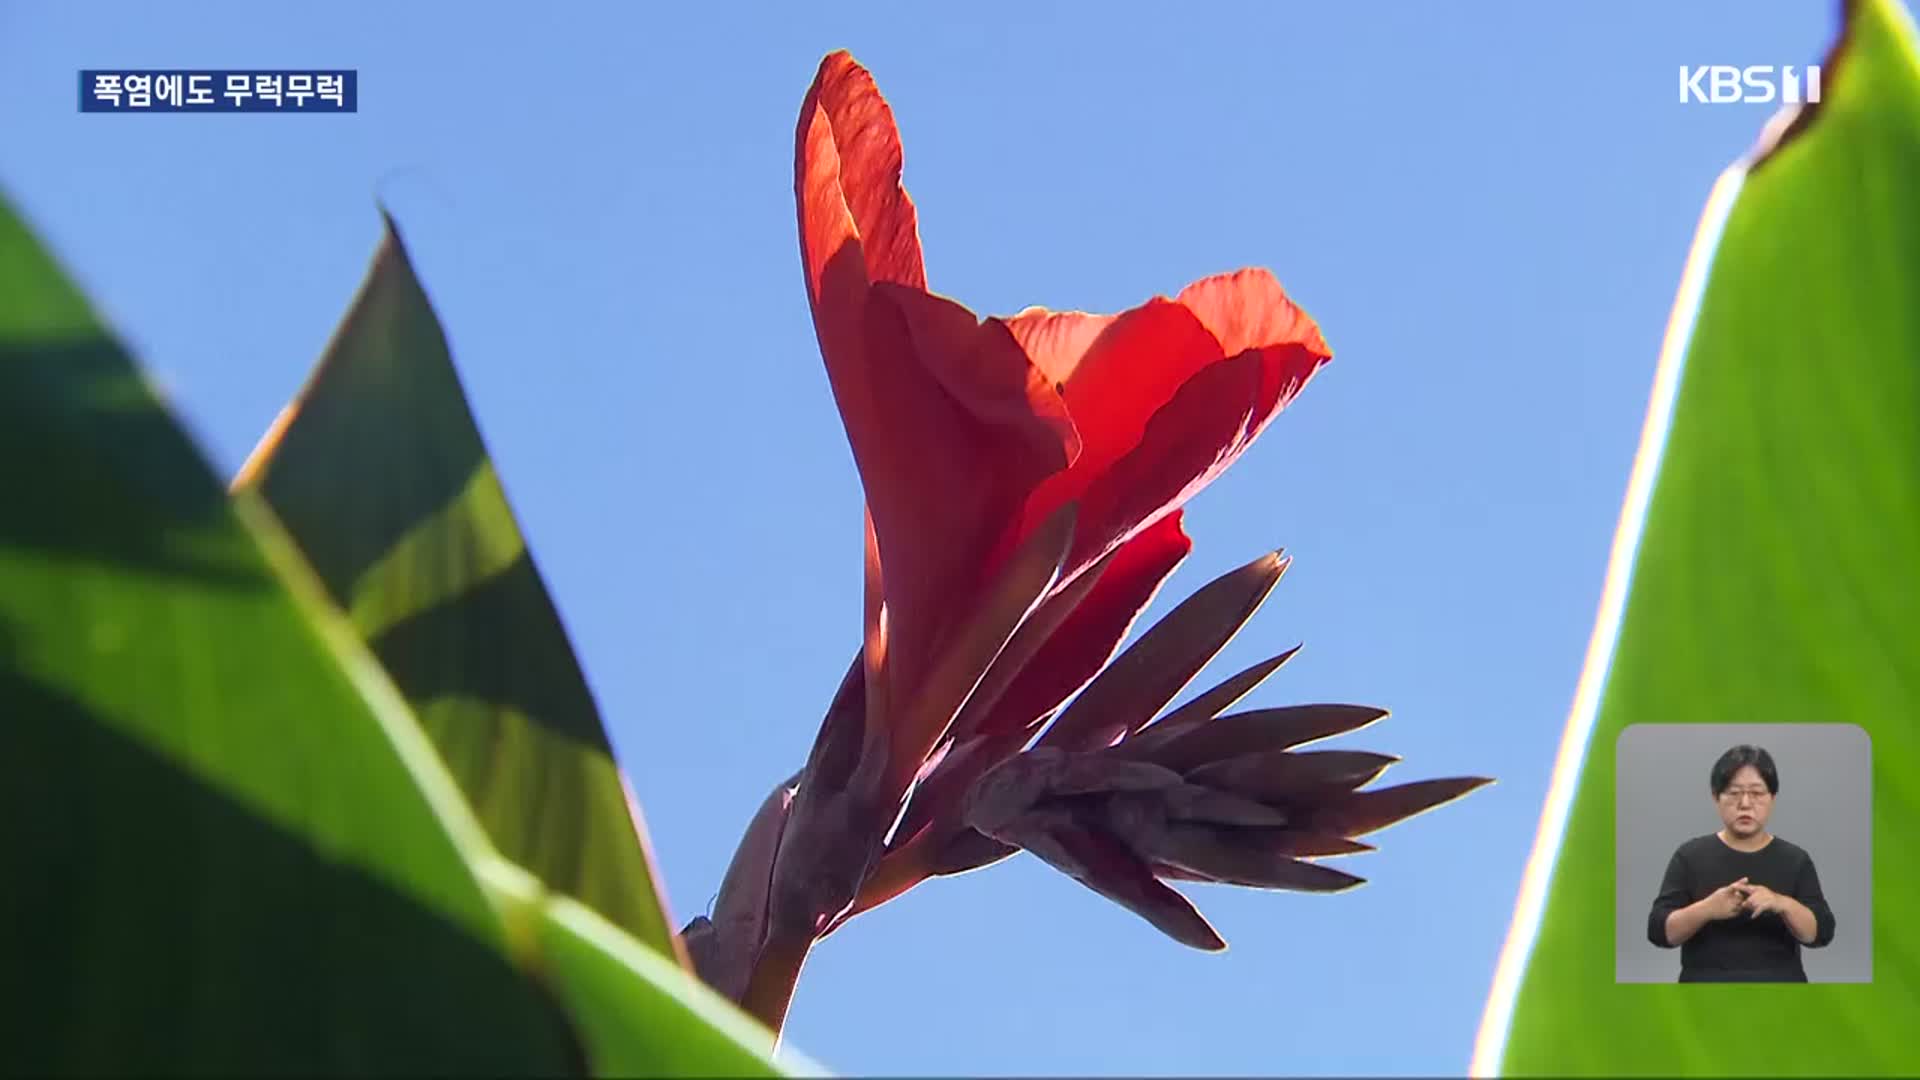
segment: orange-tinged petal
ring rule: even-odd
[[[1081,545],[1068,566],[1071,577],[1139,528],[1196,493],[1236,459],[1332,355],[1317,326],[1265,269],[1248,269],[1195,281],[1172,302],[1160,297],[1117,316],[1029,309],[1005,321],[1039,370],[1061,388],[1082,445],[1070,467],[1045,481],[1030,500],[1018,536],[1064,500],[1079,499],[1083,504]]]
[[[1183,289],[1175,301],[1189,309],[1214,336],[1228,357],[1246,350],[1296,344],[1323,355],[1331,355],[1316,322],[1292,301],[1272,273],[1264,268],[1250,268],[1200,279]]]
[[[1041,307],[1031,307],[1004,321],[1024,350],[1050,381],[1063,386],[1086,355],[1100,338],[1121,316],[1080,312],[1053,312]]]
[[[849,242],[859,245],[864,276],[871,282],[888,281],[915,288],[926,288],[915,208],[901,182],[904,151],[892,113],[869,72],[842,49],[824,57],[802,106],[796,137],[796,189],[800,203],[801,243],[811,285],[828,262]]]
[[[872,513],[885,608],[883,636],[871,602],[866,636],[869,646],[884,646],[890,683],[911,689],[937,645],[938,614],[978,585],[988,558],[1035,483],[1064,467],[1074,452],[1071,423],[1053,385],[1031,363],[1003,326],[984,326],[961,306],[927,295],[913,204],[901,184],[902,149],[894,119],[868,72],[841,51],[824,58],[801,109],[796,134],[795,184],[802,264],[820,346]],[[870,700],[881,714],[895,705],[877,684]]]
[[[842,52],[824,59],[801,109],[796,136],[795,191],[803,274],[819,343],[840,412],[858,456],[882,420],[886,403],[866,385],[866,302],[874,279],[854,204],[866,211],[868,230],[894,240],[875,243],[882,281],[891,276],[910,286],[925,283],[915,239],[910,259],[904,256],[897,237],[915,234],[911,203],[900,190],[897,200],[849,196],[848,184],[859,190],[890,184],[898,191],[897,163],[898,139],[890,114],[868,77]]]
[[[863,573],[863,641],[861,659],[863,687],[866,691],[864,716],[867,739],[872,739],[887,721],[887,699],[884,693],[887,644],[884,581],[872,514],[864,514]]]
[[[1240,446],[1250,443],[1332,355],[1315,321],[1293,301],[1270,271],[1257,267],[1197,280],[1180,293],[1176,301],[1191,311],[1218,341],[1225,355],[1232,357],[1251,351],[1261,356],[1263,372],[1261,393],[1255,419]]]

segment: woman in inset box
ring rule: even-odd
[[[1681,949],[1680,982],[1807,982],[1800,948],[1825,946],[1834,938],[1835,918],[1823,895],[1813,861],[1804,849],[1767,831],[1766,826],[1780,785],[1772,755],[1757,746],[1742,745],[1726,750],[1710,771],[1710,786],[1724,829],[1686,841],[1673,854],[1649,916],[1648,937],[1655,946]]]

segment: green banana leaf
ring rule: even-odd
[[[0,866],[0,1070],[10,1074],[269,1073],[689,1074],[773,1075],[766,1034],[681,971],[583,907],[552,895],[496,854],[397,691],[331,605],[270,514],[253,496],[230,497],[83,299],[4,200],[0,205]]]
[[[1821,102],[1768,129],[1758,149],[1724,176],[1710,199],[1680,293],[1617,540],[1592,649],[1475,1052],[1475,1074],[1913,1075],[1920,1072],[1920,1046],[1912,1036],[1920,974],[1920,926],[1904,914],[1920,881],[1920,849],[1909,832],[1920,816],[1920,633],[1920,552],[1920,58],[1912,22],[1897,0],[1848,3],[1839,41],[1824,63]],[[1627,725],[1723,720],[1857,724],[1871,736],[1872,982],[1804,985],[1615,984],[1615,743]]]
[[[390,220],[369,275],[305,387],[244,467],[234,487],[261,493],[324,584],[404,694],[500,851],[556,890],[574,896],[684,966],[686,962],[655,874],[637,807],[630,800],[594,701],[475,425],[439,322]]]

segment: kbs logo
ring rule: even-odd
[[[1803,67],[1762,65],[1742,67],[1723,65],[1683,66],[1679,67],[1680,103],[1817,103],[1820,99],[1821,69],[1817,64]]]

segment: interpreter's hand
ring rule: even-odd
[[[1749,885],[1747,877],[1743,877],[1710,893],[1703,902],[1706,911],[1710,918],[1717,921],[1731,918],[1741,913],[1751,890],[1755,887]]]
[[[1779,894],[1762,885],[1750,885],[1741,905],[1750,917],[1756,917],[1767,912],[1781,912],[1783,899]]]

